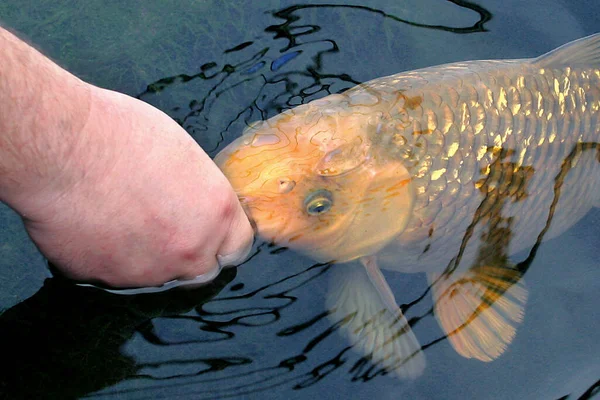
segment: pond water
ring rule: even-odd
[[[565,233],[541,245],[526,274],[529,297],[516,336],[504,354],[489,364],[459,356],[452,348],[430,312],[432,304],[424,275],[383,272],[399,304],[412,304],[406,315],[423,347],[428,363],[421,377],[403,381],[374,367],[352,348],[328,317],[325,302],[333,267],[258,241],[251,258],[238,268],[227,269],[212,284],[197,290],[125,297],[74,285],[51,276],[44,259],[29,241],[16,215],[0,204],[0,343],[3,366],[0,378],[0,398],[56,398],[133,399],[160,398],[201,399],[230,398],[290,399],[329,398],[412,399],[573,399],[594,397],[600,385],[599,301],[600,281],[600,210],[595,209]],[[113,1],[67,2],[6,0],[0,6],[0,24],[19,33],[60,64],[90,82],[135,96],[156,106],[175,118],[211,156],[235,139],[249,123],[274,116],[286,108],[344,90],[371,79],[413,69],[460,60],[534,57],[569,41],[596,32],[600,21],[600,3],[592,0],[504,1],[371,1],[352,6],[338,1],[297,3],[287,1],[237,2],[199,1]],[[515,254],[516,263],[529,253]]]

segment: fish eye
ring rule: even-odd
[[[314,216],[323,214],[330,210],[333,204],[333,200],[331,192],[327,190],[322,189],[311,193],[307,196],[304,202],[305,208],[308,214]]]

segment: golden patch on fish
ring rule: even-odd
[[[594,35],[563,46],[536,59],[461,62],[402,73],[364,83],[341,94],[332,95],[289,110],[266,121],[254,124],[214,159],[230,181],[262,239],[300,251],[322,262],[349,263],[333,270],[328,300],[332,316],[352,343],[379,366],[402,377],[419,377],[426,363],[423,353],[380,268],[406,272],[426,272],[432,288],[435,314],[451,345],[463,356],[489,362],[502,354],[510,343],[523,316],[527,293],[522,278],[539,243],[566,230],[600,201],[600,171],[597,145],[600,127],[600,35]],[[529,248],[531,257],[518,264],[512,263],[509,256]]]
[[[375,131],[378,127],[364,122],[364,116],[358,115],[327,114],[345,100],[343,96],[329,96],[327,102],[318,102],[299,107],[249,129],[245,134],[217,156],[216,160],[234,187],[238,192],[251,217],[256,223],[260,237],[283,246],[306,248],[311,256],[320,261],[346,262],[370,254],[386,245],[405,228],[414,196],[411,192],[410,177],[402,162],[376,152],[361,132]],[[406,210],[406,217],[399,214],[398,210]],[[302,125],[298,124],[298,117],[302,117]],[[356,226],[361,226],[360,231],[352,228]],[[389,219],[396,222],[390,225]]]

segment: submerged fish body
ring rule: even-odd
[[[262,238],[300,251],[320,261],[343,263],[359,259],[363,266],[338,267],[329,302],[337,318],[353,315],[345,327],[346,335],[377,363],[405,377],[417,377],[425,366],[422,352],[379,268],[408,272],[427,272],[433,291],[436,317],[455,349],[463,356],[488,361],[498,357],[510,342],[522,317],[527,294],[522,279],[523,269],[511,263],[509,256],[562,233],[600,202],[600,168],[597,143],[600,135],[600,34],[572,42],[536,59],[461,62],[407,72],[370,81],[347,91],[308,103],[252,126],[215,159],[236,190]]]

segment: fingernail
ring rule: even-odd
[[[252,249],[253,243],[253,239],[243,248],[237,252],[226,255],[217,255],[216,257],[220,267],[232,266],[241,264],[242,262],[246,261],[249,256]]]

